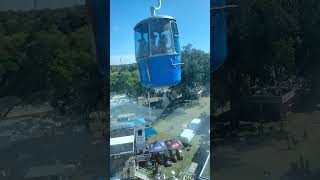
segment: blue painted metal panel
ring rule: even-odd
[[[178,84],[181,80],[181,63],[181,56],[180,54],[177,54],[173,55],[165,55],[138,60],[139,70],[140,76],[140,80],[143,86],[149,88],[165,87],[170,86],[174,86]],[[149,70],[149,74],[148,76],[148,72]]]
[[[225,11],[223,10],[214,10],[213,15],[213,33],[211,36],[211,69],[212,71],[216,71],[224,62],[226,58],[227,54],[227,28]],[[213,0],[213,7],[220,7],[225,6],[225,0]]]
[[[108,60],[109,58],[108,52],[109,52],[108,40],[109,30],[109,22],[108,20],[109,16],[108,9],[109,5],[107,0],[87,0],[87,4],[89,9],[89,13],[95,37],[95,42],[97,58],[99,62],[103,74],[105,78],[108,76],[109,70],[109,64],[110,64]]]

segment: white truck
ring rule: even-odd
[[[188,125],[189,129],[193,130],[194,132],[198,132],[197,131],[199,128],[201,123],[201,119],[196,118],[192,120]]]
[[[180,135],[179,134],[179,138],[183,144],[188,144],[186,145],[190,144],[191,141],[195,134],[193,130],[189,129],[184,129]]]

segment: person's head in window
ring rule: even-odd
[[[142,37],[139,41],[139,57],[144,57],[148,55],[147,47],[147,43],[143,36]]]
[[[168,39],[166,35],[164,34],[163,33],[160,37],[159,43],[159,47],[158,45],[160,53],[166,53],[168,49],[167,47]]]
[[[157,47],[156,43],[157,35],[156,35],[152,33],[151,36],[151,43],[150,41],[152,53],[154,54],[158,53],[157,50],[158,50]]]

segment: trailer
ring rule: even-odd
[[[182,133],[181,133],[179,137],[180,141],[184,144],[188,144],[186,145],[190,144],[191,141],[195,134],[193,130],[189,129],[184,129]]]

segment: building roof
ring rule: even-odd
[[[112,101],[113,100],[114,101],[115,100],[126,99],[129,97],[126,95],[116,95],[112,96],[113,97],[109,100]]]
[[[122,114],[118,115],[118,118],[129,118],[135,115],[134,113],[128,113],[126,114]]]
[[[110,139],[113,138],[119,137],[130,136],[134,135],[134,128],[127,128],[123,129],[111,130],[110,135]]]
[[[141,126],[145,124],[145,119],[143,118],[138,118],[138,119],[126,121],[127,122],[122,122],[110,125],[111,129],[116,129],[131,128],[138,126]]]

